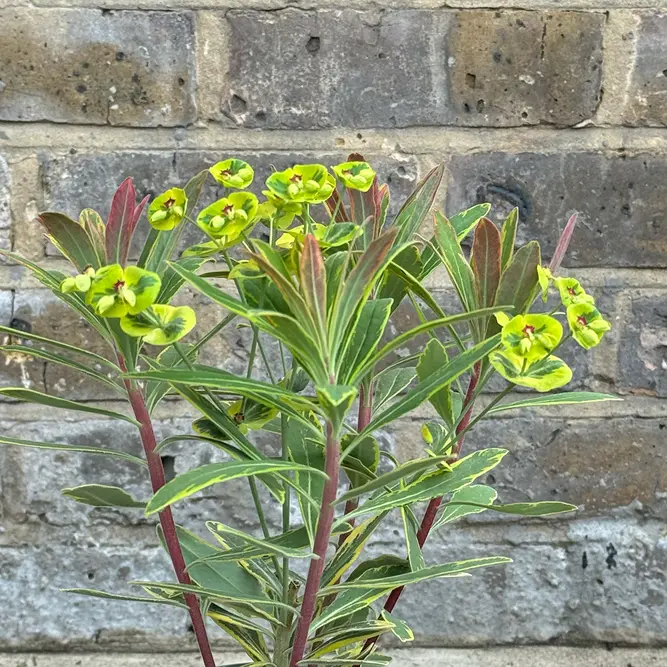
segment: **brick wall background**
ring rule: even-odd
[[[480,201],[492,201],[497,220],[518,205],[524,238],[539,237],[548,256],[570,212],[582,212],[566,264],[596,294],[615,329],[591,355],[573,354],[574,387],[618,392],[625,402],[542,411],[485,423],[469,441],[470,446],[507,445],[512,452],[494,478],[503,500],[560,499],[582,506],[577,516],[565,521],[507,521],[484,515],[438,535],[428,543],[427,556],[445,549],[450,555],[512,554],[515,564],[464,580],[430,583],[405,594],[400,611],[416,630],[419,643],[440,646],[543,642],[655,644],[665,642],[667,546],[667,131],[667,17],[646,0],[348,0],[19,0],[0,0],[0,245],[53,267],[59,264],[30,218],[39,210],[52,207],[76,215],[83,206],[106,212],[114,187],[132,174],[141,193],[157,193],[216,160],[235,154],[258,166],[260,174],[311,158],[332,164],[351,151],[362,151],[390,184],[394,202],[401,202],[426,169],[443,160],[448,168],[439,204],[451,213]],[[190,640],[185,617],[177,612],[64,596],[58,588],[83,585],[123,592],[129,580],[170,576],[166,560],[155,545],[155,527],[130,511],[94,510],[62,499],[57,490],[85,481],[126,485],[147,495],[146,479],[125,465],[90,457],[0,448],[0,647],[104,646],[182,648]],[[37,333],[99,348],[93,334],[14,264],[0,263],[0,322],[28,322]],[[135,451],[140,447],[130,427],[0,401],[0,428],[18,437],[98,444]],[[104,389],[49,363],[9,359],[0,365],[2,385],[24,384],[70,398],[109,401]],[[225,485],[177,508],[179,521],[196,526],[204,516],[255,527],[244,486]],[[250,344],[244,332],[230,331],[209,349],[206,361],[241,370]],[[382,437],[401,456],[419,447],[419,413]],[[188,431],[188,407],[174,401],[158,412],[160,436]],[[182,446],[169,462],[177,472],[212,459],[208,449]],[[219,314],[195,294],[183,295],[200,309],[201,331]],[[444,304],[453,298],[441,273],[430,282]],[[389,524],[377,549],[400,544],[400,533]]]

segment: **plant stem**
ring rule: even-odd
[[[326,553],[332,530],[334,515],[334,502],[336,498],[339,476],[340,445],[334,435],[332,423],[328,421],[325,463],[325,470],[327,477],[323,490],[320,516],[318,522],[314,545],[314,553],[318,558],[311,560],[306,582],[299,621],[296,629],[290,663],[290,667],[295,667],[303,659],[308,641],[308,636],[315,609],[316,599],[325,565]]]
[[[372,414],[372,401],[373,397],[372,382],[372,377],[366,387],[362,382],[359,392],[359,401],[357,425],[357,433],[360,433],[370,422]],[[345,505],[344,514],[345,516],[356,509],[358,505],[358,499],[354,498],[347,501]],[[338,548],[342,546],[350,532],[339,535]],[[352,527],[356,523],[354,518],[347,521]]]
[[[140,434],[148,465],[152,488],[154,493],[164,486],[166,482],[162,460],[156,449],[157,445],[151,419],[146,406],[142,392],[127,378],[124,382],[135,417],[140,424]],[[171,508],[167,507],[159,513],[160,522],[166,545],[177,579],[181,584],[188,585],[192,583],[186,571],[186,565],[178,538]],[[194,632],[205,667],[215,667],[215,663],[208,638],[204,620],[196,595],[187,593],[183,596],[188,607]],[[119,355],[118,360],[121,368],[126,374],[127,368],[124,359]]]

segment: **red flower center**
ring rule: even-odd
[[[577,295],[577,292],[575,288],[573,287],[568,287],[567,290],[570,295],[575,296]]]
[[[535,332],[535,327],[531,325],[527,325],[522,329],[524,336],[528,337],[534,334]]]
[[[121,280],[118,280],[114,285],[114,289],[117,293],[118,292],[125,287],[125,281]]]
[[[290,179],[291,182],[293,183],[297,183],[301,182],[302,178],[300,175],[296,174],[294,174]]]
[[[582,315],[577,317],[577,322],[580,326],[584,327],[588,325],[587,320],[585,316]]]
[[[164,202],[164,207],[167,208],[167,209],[172,207],[175,203],[175,199],[171,198]]]
[[[221,177],[226,178],[232,175],[230,170],[226,169],[228,170],[222,170],[220,173]]]
[[[222,211],[224,215],[228,217],[232,214],[234,210],[234,206],[230,204],[230,205],[225,206]]]

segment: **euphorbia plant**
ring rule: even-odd
[[[89,505],[129,507],[159,517],[159,538],[171,558],[177,582],[133,582],[149,595],[137,597],[79,588],[78,593],[177,606],[189,612],[205,666],[214,667],[205,617],[237,641],[253,666],[340,665],[383,665],[390,660],[377,651],[376,640],[388,632],[407,642],[414,633],[393,610],[405,586],[425,580],[463,575],[476,568],[502,565],[510,560],[499,556],[426,564],[421,549],[429,534],[467,515],[488,511],[540,517],[576,509],[564,502],[497,503],[495,489],[475,482],[500,463],[507,450],[495,446],[464,454],[464,435],[481,419],[503,411],[537,406],[607,400],[612,396],[587,392],[530,394],[517,401],[504,399],[517,384],[547,393],[568,383],[572,371],[555,353],[569,340],[588,349],[598,344],[609,326],[577,280],[556,275],[575,223],[569,221],[549,267],[542,267],[539,246],[535,241],[515,250],[516,210],[499,229],[487,216],[490,205],[480,204],[449,219],[431,210],[444,169],[431,170],[394,217],[389,217],[389,192],[363,157],[354,155],[338,166],[300,165],[268,176],[263,201],[249,191],[255,172],[240,159],[226,159],[154,199],[146,214],[152,229],[136,263],[128,261],[132,236],[146,201],[138,205],[132,181],[126,180],[115,195],[107,223],[88,208],[77,222],[54,212],[39,216],[49,238],[73,265],[71,276],[49,270],[6,252],[91,324],[108,345],[108,357],[25,332],[2,329],[23,341],[3,347],[78,369],[127,397],[132,416],[22,388],[2,388],[5,395],[58,408],[77,409],[132,421],[143,443],[145,459],[102,448],[24,441],[2,435],[0,443],[121,457],[133,465],[146,465],[154,493],[149,500],[136,499],[122,489],[89,481],[63,493]],[[171,506],[209,486],[246,477],[263,534],[253,536],[210,516],[205,524],[212,539],[205,541],[175,524]],[[239,375],[198,363],[198,353],[224,326],[249,325],[253,338],[247,373]],[[375,434],[429,400],[437,416],[422,425],[423,456],[402,463],[380,447]],[[150,413],[168,393],[182,397],[200,413],[189,433],[156,442]],[[183,438],[222,451],[225,460],[191,469],[166,482],[159,452]],[[185,282],[221,307],[219,323],[192,343],[179,342],[196,324],[193,309],[170,304]],[[403,523],[405,548],[370,559],[364,550],[377,528],[395,514]],[[423,280],[443,264],[462,304],[460,312],[445,314]],[[388,340],[388,324],[404,299],[415,309],[421,324]],[[476,401],[495,372],[507,379],[508,387],[476,411]],[[223,198],[203,208],[197,206],[203,184],[211,175],[225,189]],[[549,313],[531,313],[534,302],[554,283],[563,301]],[[180,253],[178,240],[185,224],[195,224],[207,238]],[[259,430],[278,440],[281,456],[271,457],[254,443]],[[282,528],[273,531],[264,515],[268,502],[282,506]],[[425,333],[430,341],[413,355],[398,357],[393,354]],[[264,351],[268,339],[280,346],[282,364],[272,368]],[[269,382],[252,378],[256,359],[262,356]],[[419,231],[432,218],[433,238],[422,238]],[[473,236],[469,258],[460,242]],[[292,524],[292,501],[301,518]]]

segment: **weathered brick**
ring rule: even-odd
[[[580,213],[579,222],[565,261],[567,267],[667,267],[667,205],[661,194],[661,185],[667,177],[667,161],[662,157],[646,153],[635,155],[581,152],[561,154],[523,153],[486,153],[453,157],[449,167],[449,182],[447,196],[447,211],[454,213],[477,202],[489,201],[493,204],[492,217],[501,221],[513,207],[518,206],[520,215],[519,240],[539,238],[546,258],[551,256],[560,233],[569,215],[575,211]]]
[[[71,10],[25,9],[2,9],[0,20],[3,30],[0,36],[0,56],[3,62],[2,81],[0,92],[0,120],[27,121],[46,120],[60,122],[148,126],[189,124],[197,118],[194,100],[194,29],[191,15],[186,12],[147,12],[125,11],[113,12],[90,9]]]
[[[5,160],[0,155],[0,249],[11,250],[11,220],[10,197],[10,175],[9,168]],[[0,256],[0,263],[5,263],[6,259]]]
[[[641,15],[636,33],[628,36],[628,39],[636,39],[636,58],[631,72],[632,76],[624,121],[629,124],[663,126],[667,123],[667,111],[664,104],[664,99],[667,92],[667,73],[663,57],[667,43],[667,14],[652,12]]]
[[[233,11],[229,13],[231,54],[229,78],[221,105],[222,114],[247,127],[397,127],[450,124],[481,126],[505,126],[542,123],[575,124],[593,115],[600,94],[603,15],[572,12],[543,13],[531,11],[467,11],[459,12],[406,10],[377,12],[339,11],[306,12],[292,9],[276,12]]]
[[[319,128],[339,125],[355,127],[399,127],[440,123],[443,117],[439,79],[444,72],[436,73],[432,60],[444,60],[444,52],[437,36],[449,22],[450,14],[419,11],[360,12],[349,10],[310,12],[288,9],[276,12],[230,11],[227,16],[230,26],[230,68],[225,96],[221,101],[222,112],[239,124],[249,127]]]
[[[635,292],[625,295],[629,305],[630,313],[624,320],[619,349],[619,385],[623,390],[640,393],[646,393],[660,397],[667,397],[667,293],[663,291],[649,293]]]
[[[84,208],[93,206],[106,218],[114,190],[121,181],[129,175],[133,176],[139,193],[155,195],[174,185],[183,185],[188,179],[226,156],[227,152],[184,151],[175,153],[134,153],[80,154],[55,159],[44,158],[42,164],[47,203],[50,208],[75,216]],[[264,152],[250,153],[234,151],[234,155],[248,161],[255,169],[255,181],[250,189],[260,196],[266,179],[273,170],[282,170],[295,163],[319,161],[327,165],[337,164],[347,157],[346,152],[336,152],[315,154],[292,152]],[[396,212],[415,186],[419,172],[416,160],[410,157],[396,158],[368,155],[383,181],[390,184],[392,203],[391,211]],[[202,195],[202,204],[210,202],[224,195],[211,178]],[[184,234],[183,245],[201,242],[204,234],[190,224]],[[139,224],[134,249],[140,248],[150,227],[143,217]],[[52,247],[46,251],[57,256],[57,251]]]
[[[600,95],[604,16],[600,14],[573,12],[542,13],[533,11],[465,11],[457,13],[447,42],[451,104],[456,124],[479,126],[506,126],[543,123],[572,125],[591,117],[595,111]]]

